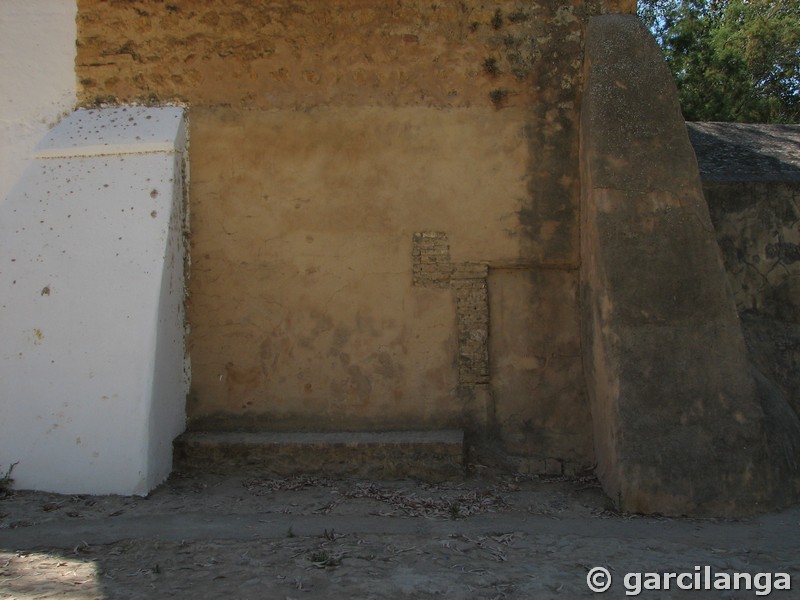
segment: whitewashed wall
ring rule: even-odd
[[[74,64],[76,49],[76,0],[0,0],[0,127],[0,199],[5,196],[22,173],[36,144],[53,124],[73,108],[76,102],[76,88]]]
[[[67,493],[145,494],[169,475],[172,459],[172,441],[184,428],[188,371],[184,364],[183,185],[186,133],[183,108],[120,107],[77,111],[53,128],[37,149],[37,155],[0,206],[0,408],[0,470],[15,462],[15,487]]]

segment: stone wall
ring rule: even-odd
[[[796,125],[773,125],[714,123],[689,123],[689,134],[697,155],[705,194],[739,313],[752,312],[767,317],[800,324],[800,188],[800,128]]]
[[[797,225],[800,220],[800,182],[704,182],[704,189],[739,312],[751,311],[782,320],[800,324],[800,229]]]
[[[770,425],[770,436],[777,462],[787,461],[795,466],[800,459],[800,302],[800,143],[800,126],[726,123],[688,123],[689,134],[697,156],[704,192],[745,336],[749,358]]]
[[[701,185],[696,161],[683,120],[674,83],[655,41],[636,18],[610,14],[591,19],[587,41],[587,79],[582,111],[581,154],[583,188],[582,219],[582,280],[585,366],[592,408],[598,474],[608,495],[624,510],[647,513],[733,515],[787,504],[797,500],[800,482],[796,449],[800,447],[800,423],[784,400],[771,392],[751,371],[741,327]]]
[[[82,103],[180,101],[188,104],[191,133],[191,272],[188,307],[193,380],[187,411],[195,427],[313,430],[466,427],[475,433],[497,433],[508,450],[531,458],[530,469],[573,469],[593,464],[590,417],[582,380],[578,328],[579,207],[578,132],[584,29],[587,17],[598,12],[633,11],[635,2],[465,1],[444,3],[301,0],[293,3],[172,0],[167,2],[79,0],[77,72]]]

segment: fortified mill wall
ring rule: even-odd
[[[178,101],[189,105],[191,184],[191,267],[188,312],[193,382],[187,412],[194,427],[290,430],[358,430],[459,427],[499,435],[508,451],[529,458],[532,471],[585,468],[594,464],[590,413],[581,366],[578,299],[580,181],[578,161],[584,34],[588,16],[601,12],[633,12],[633,2],[452,2],[359,0],[278,2],[131,2],[84,0],[79,1],[77,74],[82,104]]]
[[[327,0],[264,1],[192,0],[78,0],[76,75],[81,106],[179,103],[187,108],[189,143],[187,320],[192,382],[186,409],[190,429],[207,431],[374,432],[463,429],[475,447],[499,449],[517,469],[534,473],[570,474],[594,470],[619,509],[669,514],[738,515],[790,503],[800,497],[800,420],[779,394],[765,394],[750,370],[741,328],[671,76],[656,43],[635,16],[635,1]]]

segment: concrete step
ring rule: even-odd
[[[465,473],[465,454],[464,433],[460,430],[439,431],[361,432],[301,433],[256,432],[185,432],[174,441],[174,466],[177,471],[188,472],[266,474],[281,476],[304,474],[382,479],[413,478],[426,481],[438,481],[461,478]]]

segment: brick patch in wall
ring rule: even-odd
[[[463,386],[489,383],[489,355],[488,348],[489,326],[488,289],[487,285],[488,264],[479,262],[470,262],[455,264],[451,262],[447,235],[443,232],[415,232],[412,241],[413,286],[452,288],[456,296],[456,309],[458,332],[458,357],[459,381]]]
[[[450,284],[456,295],[456,310],[457,316],[459,356],[458,355],[459,381],[463,384],[480,384],[489,382],[489,355],[488,348],[489,326],[488,289],[487,285],[488,266],[484,263],[465,263],[454,266]]]
[[[452,264],[450,258],[448,238],[445,232],[416,232],[413,236],[412,248],[413,270],[413,285],[425,287],[449,287],[452,270]]]

